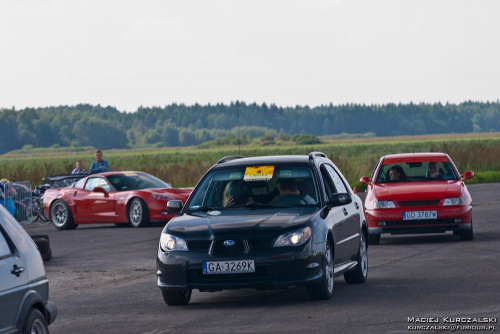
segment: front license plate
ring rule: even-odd
[[[205,261],[202,263],[203,267],[203,274],[218,274],[241,273],[251,273],[255,272],[255,267],[254,260],[243,260],[241,261]]]
[[[433,219],[437,219],[437,211],[412,211],[410,212],[403,212],[403,220],[422,220]]]

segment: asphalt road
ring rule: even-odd
[[[440,325],[444,325],[441,317],[500,317],[500,184],[469,185],[473,200],[473,217],[475,237],[473,241],[460,241],[458,236],[443,234],[411,236],[383,236],[379,245],[369,247],[369,277],[364,285],[347,285],[341,277],[336,279],[334,297],[328,301],[310,301],[304,288],[291,288],[287,290],[259,291],[249,289],[207,293],[194,292],[189,306],[170,307],[163,303],[160,291],[156,286],[155,261],[161,226],[141,229],[116,227],[111,225],[80,227],[72,231],[58,231],[52,226],[26,226],[30,234],[49,234],[54,258],[45,264],[50,283],[50,300],[59,307],[59,316],[50,328],[51,333],[318,333],[349,333],[372,332],[408,333],[408,317],[426,317],[439,318]],[[499,330],[500,324],[491,324]]]

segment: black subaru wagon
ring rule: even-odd
[[[323,153],[313,152],[306,156],[274,156],[246,158],[238,156],[224,157],[204,175],[183,207],[180,201],[169,201],[167,205],[169,211],[180,213],[165,226],[161,235],[157,259],[157,283],[162,292],[164,301],[170,305],[181,305],[189,303],[192,289],[203,291],[218,291],[226,289],[249,288],[265,289],[304,285],[312,299],[330,299],[334,289],[334,278],[343,274],[347,283],[365,283],[368,271],[367,244],[367,228],[361,200],[352,190],[341,172]]]

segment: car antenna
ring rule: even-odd
[[[240,141],[239,126],[240,110],[239,103],[239,99],[237,102],[238,115],[237,116],[237,130],[238,146],[238,155],[241,155],[240,150],[240,145],[241,145]]]
[[[415,138],[415,134],[413,129],[413,138],[412,149],[413,153],[412,151],[413,155],[415,152],[414,153]]]

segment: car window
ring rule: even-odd
[[[372,180],[374,179],[377,168],[379,166],[380,162],[380,160],[378,161],[377,162],[371,174],[370,179]]]
[[[97,187],[101,187],[105,190],[109,192],[110,191],[110,187],[109,185],[104,178],[100,177],[97,177],[93,178],[89,178],[85,186],[85,190],[87,190],[91,191],[95,188]]]
[[[85,181],[85,179],[82,179],[80,180],[74,184],[74,188],[77,188],[82,189]]]
[[[376,179],[376,183],[412,182],[413,181],[428,181],[451,180],[459,180],[450,162],[444,161],[421,161],[403,162],[399,163],[390,161],[392,163],[387,163],[381,166]]]
[[[342,180],[338,174],[334,169],[333,167],[327,164],[324,164],[325,168],[334,184],[337,193],[346,193],[348,192]]]
[[[332,180],[331,179],[329,174],[325,167],[325,165],[324,164],[321,168],[321,174],[324,182],[323,182],[327,196],[329,199],[331,195],[336,192],[335,187]]]
[[[136,173],[128,172],[121,174],[115,174],[107,177],[108,180],[113,186],[117,191],[137,190],[144,189],[167,188],[171,188],[171,186],[159,179],[149,174],[143,173]]]
[[[279,164],[280,165],[252,166],[243,166],[230,169],[217,169],[209,172],[195,191],[189,204],[189,210],[195,210],[204,206],[218,208],[242,207],[252,202],[254,206],[263,205],[267,207],[280,206],[303,206],[318,205],[318,193],[312,170],[309,166],[305,167],[300,166]]]
[[[9,245],[2,229],[1,227],[0,229],[0,259],[7,256],[11,255],[13,253]]]

